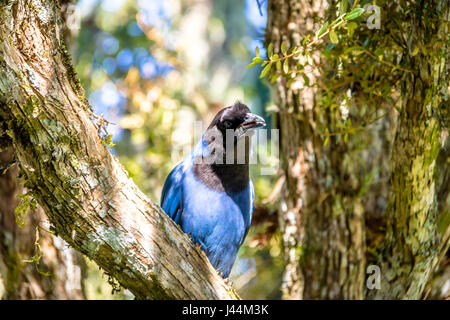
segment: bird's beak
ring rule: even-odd
[[[255,114],[251,113],[247,113],[243,123],[241,123],[238,127],[238,129],[240,129],[244,131],[244,132],[253,129],[266,126],[265,120],[261,117]]]

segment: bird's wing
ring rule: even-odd
[[[180,220],[182,211],[181,190],[182,181],[184,173],[183,162],[175,167],[170,173],[166,180],[162,191],[161,202],[161,207],[170,217],[173,220],[178,224]]]

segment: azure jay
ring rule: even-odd
[[[253,208],[254,192],[252,181],[249,177],[249,139],[245,138],[258,127],[266,126],[263,118],[251,113],[247,106],[238,102],[233,105],[219,111],[190,155],[174,168],[166,179],[162,192],[161,207],[181,228],[184,232],[190,234],[194,242],[199,244],[213,266],[222,273],[222,277],[228,278],[239,248],[242,244],[250,226]],[[237,147],[244,145],[244,159],[242,159],[242,148]]]

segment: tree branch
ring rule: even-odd
[[[13,1],[3,1],[0,10],[0,114],[12,143],[26,181],[25,185],[43,208],[48,216],[53,230],[73,247],[93,260],[124,287],[129,289],[138,298],[170,299],[238,299],[236,292],[222,280],[210,264],[206,256],[157,205],[153,203],[140,191],[114,156],[107,150],[89,116],[89,105],[73,68],[62,37],[62,21],[58,6],[54,1],[44,0],[29,1],[17,0]]]

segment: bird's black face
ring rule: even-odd
[[[232,106],[222,109],[215,117],[208,129],[213,128],[215,125],[222,133],[224,137],[226,132],[226,131],[230,129],[234,130],[235,135],[239,138],[239,137],[243,136],[250,130],[265,126],[265,122],[263,118],[255,114],[251,113],[250,109],[245,105],[238,102]]]
[[[222,191],[229,190],[237,192],[241,191],[247,187],[249,182],[250,138],[248,133],[257,128],[265,126],[265,122],[263,118],[252,113],[248,107],[241,103],[237,102],[232,106],[220,110],[215,117],[202,137],[202,142],[208,143],[207,155],[199,156],[194,160],[194,172],[197,178],[210,188]]]

